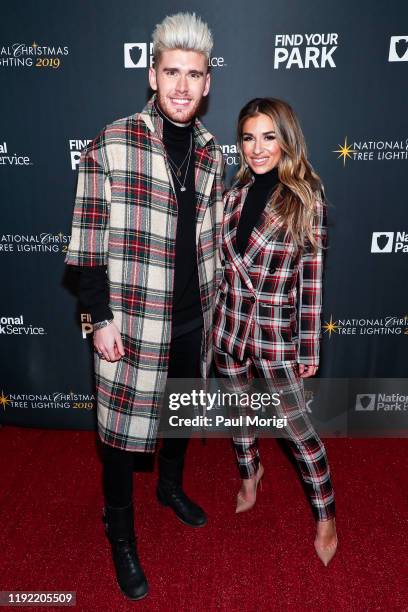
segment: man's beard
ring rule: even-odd
[[[191,122],[194,118],[199,105],[199,103],[192,101],[190,103],[188,109],[175,109],[171,106],[171,102],[164,96],[161,96],[159,92],[157,92],[157,102],[159,106],[161,111],[172,121],[178,123],[187,123]]]

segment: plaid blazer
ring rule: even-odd
[[[77,266],[107,265],[111,310],[123,341],[125,356],[117,362],[109,362],[94,355],[97,400],[98,432],[105,444],[133,451],[154,451],[157,431],[161,395],[167,376],[170,341],[177,212],[177,200],[162,140],[162,121],[154,107],[155,94],[142,112],[116,121],[106,127],[84,150],[81,155],[70,242],[65,262]],[[196,119],[193,132],[195,148],[196,241],[200,290],[204,327],[201,350],[201,373],[207,377],[212,359],[212,326],[216,289],[221,272],[218,254],[223,207],[222,200],[223,159],[221,150],[210,133]]]
[[[323,254],[321,248],[314,254],[306,249],[302,252],[289,238],[285,238],[285,232],[275,218],[268,227],[266,211],[263,212],[253,230],[243,257],[239,253],[236,242],[236,232],[242,209],[248,190],[253,183],[253,179],[244,186],[232,188],[224,197],[225,206],[222,233],[221,261],[223,268],[223,277],[217,293],[214,327],[214,346],[240,360],[244,359],[248,354],[274,362],[297,361],[306,365],[318,366],[321,323]],[[320,247],[326,243],[327,224],[326,219],[326,205],[316,200],[315,235]]]

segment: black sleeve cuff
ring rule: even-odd
[[[106,271],[107,267],[105,264],[100,266],[86,266],[80,267],[79,274],[78,297],[82,305],[91,316],[92,323],[94,323],[113,318],[113,314],[109,306],[109,289]]]

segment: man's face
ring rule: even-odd
[[[177,123],[189,123],[197,113],[202,97],[207,96],[210,86],[210,76],[205,55],[197,52],[176,49],[163,51],[158,64],[155,68],[151,67],[149,71],[149,81],[151,88],[157,92],[157,100],[161,109],[168,118]]]

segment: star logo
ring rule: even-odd
[[[336,333],[337,332],[339,328],[336,322],[332,320],[332,316],[331,314],[330,321],[325,323],[323,326],[324,332],[329,334],[329,338],[331,338],[332,333]]]
[[[343,166],[345,166],[346,158],[352,159],[352,155],[351,154],[356,152],[347,142],[347,135],[345,138],[344,144],[342,145],[339,144],[339,149],[332,152],[339,153],[338,158],[343,158]]]
[[[3,389],[1,392],[0,399],[0,405],[3,406],[4,411],[6,409],[6,405],[10,403],[10,401],[6,395],[4,395]]]
[[[30,45],[34,48],[35,52],[37,47],[38,46],[36,42],[34,41],[32,45]]]

